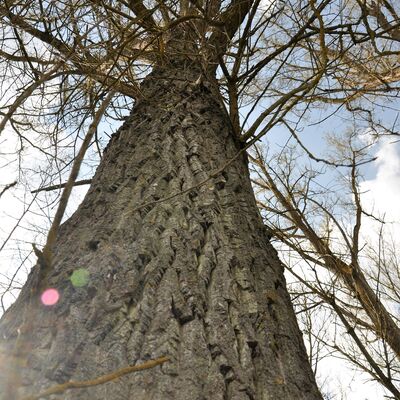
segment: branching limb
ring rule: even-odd
[[[52,258],[52,250],[56,240],[58,230],[65,212],[70,195],[80,169],[83,159],[103,115],[114,95],[114,92],[109,92],[97,111],[85,137],[81,147],[74,161],[70,175],[66,183],[53,221],[48,234],[46,243],[43,249],[43,253],[44,265],[41,266],[43,270],[42,274],[43,278],[51,268]]]

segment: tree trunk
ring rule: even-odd
[[[6,364],[2,362],[0,380],[6,376],[12,362],[25,361],[19,372],[20,380],[13,383],[14,396],[37,393],[58,382],[90,379],[128,365],[165,355],[171,361],[153,369],[129,375],[110,383],[85,389],[72,389],[60,395],[62,399],[213,400],[271,399],[275,400],[320,399],[285,284],[282,266],[273,247],[268,242],[251,187],[246,156],[242,155],[206,184],[195,187],[238,153],[240,147],[233,135],[229,120],[213,94],[210,83],[198,79],[201,71],[194,66],[190,71],[175,65],[173,69],[157,67],[142,85],[143,97],[125,123],[112,138],[85,199],[73,216],[61,227],[54,252],[54,267],[47,284],[62,293],[59,302],[50,308],[40,305],[38,299],[30,299],[38,268],[34,268],[19,298],[3,317],[0,326],[1,350]],[[89,283],[83,287],[73,287],[70,278],[72,271],[85,267],[90,273]],[[192,187],[187,193],[170,198],[174,194]]]

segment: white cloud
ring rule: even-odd
[[[400,240],[400,143],[388,141],[381,143],[377,155],[377,159],[374,163],[376,168],[376,176],[372,179],[364,181],[361,185],[362,197],[362,203],[365,210],[370,213],[383,218],[387,222],[385,229],[387,234],[391,233],[394,239]],[[364,219],[364,225],[366,224],[365,234],[371,237],[379,226],[371,220]]]

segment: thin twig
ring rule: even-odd
[[[163,356],[153,360],[150,360],[142,364],[132,366],[128,366],[115,371],[111,373],[100,376],[91,380],[81,381],[71,381],[61,384],[53,386],[40,393],[37,395],[23,397],[21,400],[38,400],[50,396],[50,395],[62,393],[69,389],[74,389],[91,387],[103,384],[122,377],[128,374],[135,372],[153,368],[166,362],[170,360],[168,357]]]
[[[1,192],[0,193],[0,199],[2,195],[8,190],[17,184],[17,181],[15,181],[11,183],[6,185],[5,186]]]
[[[58,184],[36,189],[31,191],[32,194],[37,193],[44,191],[50,191],[60,189],[66,187],[66,186],[68,182],[63,182],[65,183]],[[83,180],[75,181],[73,184],[73,186],[79,186],[84,185],[91,184],[92,180],[93,179],[85,179]],[[1,197],[1,193],[0,195]]]

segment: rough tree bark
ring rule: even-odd
[[[34,268],[19,298],[3,317],[0,326],[1,352],[9,360],[1,365],[3,379],[13,360],[22,357],[26,362],[19,372],[20,380],[14,387],[14,395],[31,394],[58,382],[93,378],[121,367],[165,355],[171,360],[157,368],[139,373],[94,388],[71,390],[60,396],[64,399],[113,399],[270,400],[320,399],[285,284],[282,266],[273,247],[268,242],[250,183],[246,156],[242,155],[206,184],[164,201],[159,200],[198,184],[236,155],[240,147],[233,134],[229,120],[213,94],[212,85],[195,65],[176,64],[172,67],[157,67],[142,85],[143,97],[125,123],[112,138],[86,197],[76,212],[60,229],[54,254],[54,268],[47,283],[61,292],[60,301],[53,307],[42,307],[37,300],[28,302],[39,268]],[[90,270],[90,284],[81,288],[73,287],[69,278],[78,267]],[[144,208],[137,207],[153,201]]]

